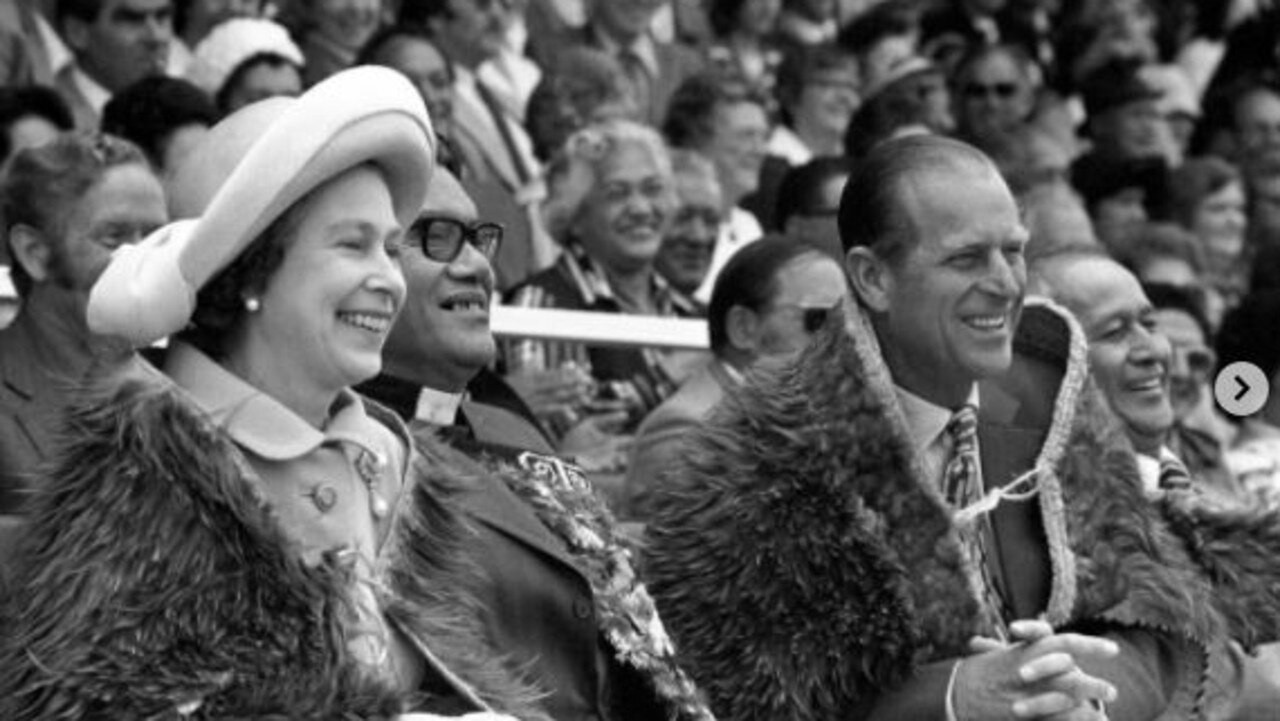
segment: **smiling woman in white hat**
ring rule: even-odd
[[[0,604],[0,640],[0,718],[146,718],[184,714],[199,718],[388,718],[412,712],[497,714],[492,709],[537,719],[527,705],[532,694],[487,653],[461,555],[463,531],[415,462],[406,431],[394,415],[362,401],[349,387],[379,372],[381,346],[406,293],[398,262],[402,230],[421,207],[433,165],[434,139],[422,100],[395,71],[368,67],[340,73],[297,99],[272,99],[246,108],[216,126],[173,176],[169,201],[175,222],[115,256],[90,295],[88,319],[95,332],[122,336],[140,347],[173,334],[162,376],[147,367],[111,381],[75,415],[16,554],[13,591]]]

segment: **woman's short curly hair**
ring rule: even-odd
[[[570,229],[590,197],[593,189],[598,186],[604,164],[626,145],[638,145],[648,150],[654,158],[661,173],[667,179],[673,206],[675,202],[675,195],[670,156],[662,137],[650,127],[633,121],[621,119],[608,119],[588,126],[572,134],[552,161],[547,174],[548,194],[543,206],[544,221],[549,234],[562,244],[568,241]]]

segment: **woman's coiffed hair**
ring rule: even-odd
[[[603,165],[624,145],[638,145],[647,149],[653,156],[661,173],[665,176],[672,205],[676,203],[671,162],[668,150],[661,136],[650,127],[633,121],[621,119],[608,119],[588,126],[572,134],[553,159],[547,171],[548,194],[543,206],[543,218],[547,232],[561,244],[568,243],[571,228],[594,189],[598,186]]]

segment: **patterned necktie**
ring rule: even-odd
[[[979,500],[983,494],[980,477],[976,409],[971,405],[965,405],[955,412],[945,431],[953,442],[951,458],[944,473],[944,491],[947,502],[955,510],[961,509]],[[991,532],[988,515],[982,514],[972,525],[958,529],[961,539],[978,568],[982,608],[998,636],[1007,637],[1006,606],[993,577],[987,550]]]
[[[1162,453],[1160,458],[1159,467],[1158,485],[1161,490],[1190,490],[1192,486],[1189,471],[1179,459],[1168,453]]]

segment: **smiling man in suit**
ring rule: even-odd
[[[384,374],[359,390],[392,408],[409,422],[418,448],[431,466],[434,490],[452,496],[475,523],[474,557],[486,573],[480,596],[488,611],[487,629],[496,652],[505,655],[547,694],[544,709],[556,719],[595,718],[618,721],[663,718],[674,712],[689,720],[704,718],[705,711],[686,676],[676,667],[666,636],[643,586],[637,582],[613,523],[580,470],[553,455],[541,431],[515,413],[463,398],[469,383],[494,359],[495,345],[489,329],[489,303],[494,281],[489,262],[503,233],[500,226],[479,221],[474,203],[448,171],[437,169],[420,219],[408,229],[401,259],[409,298],[384,347]]]

